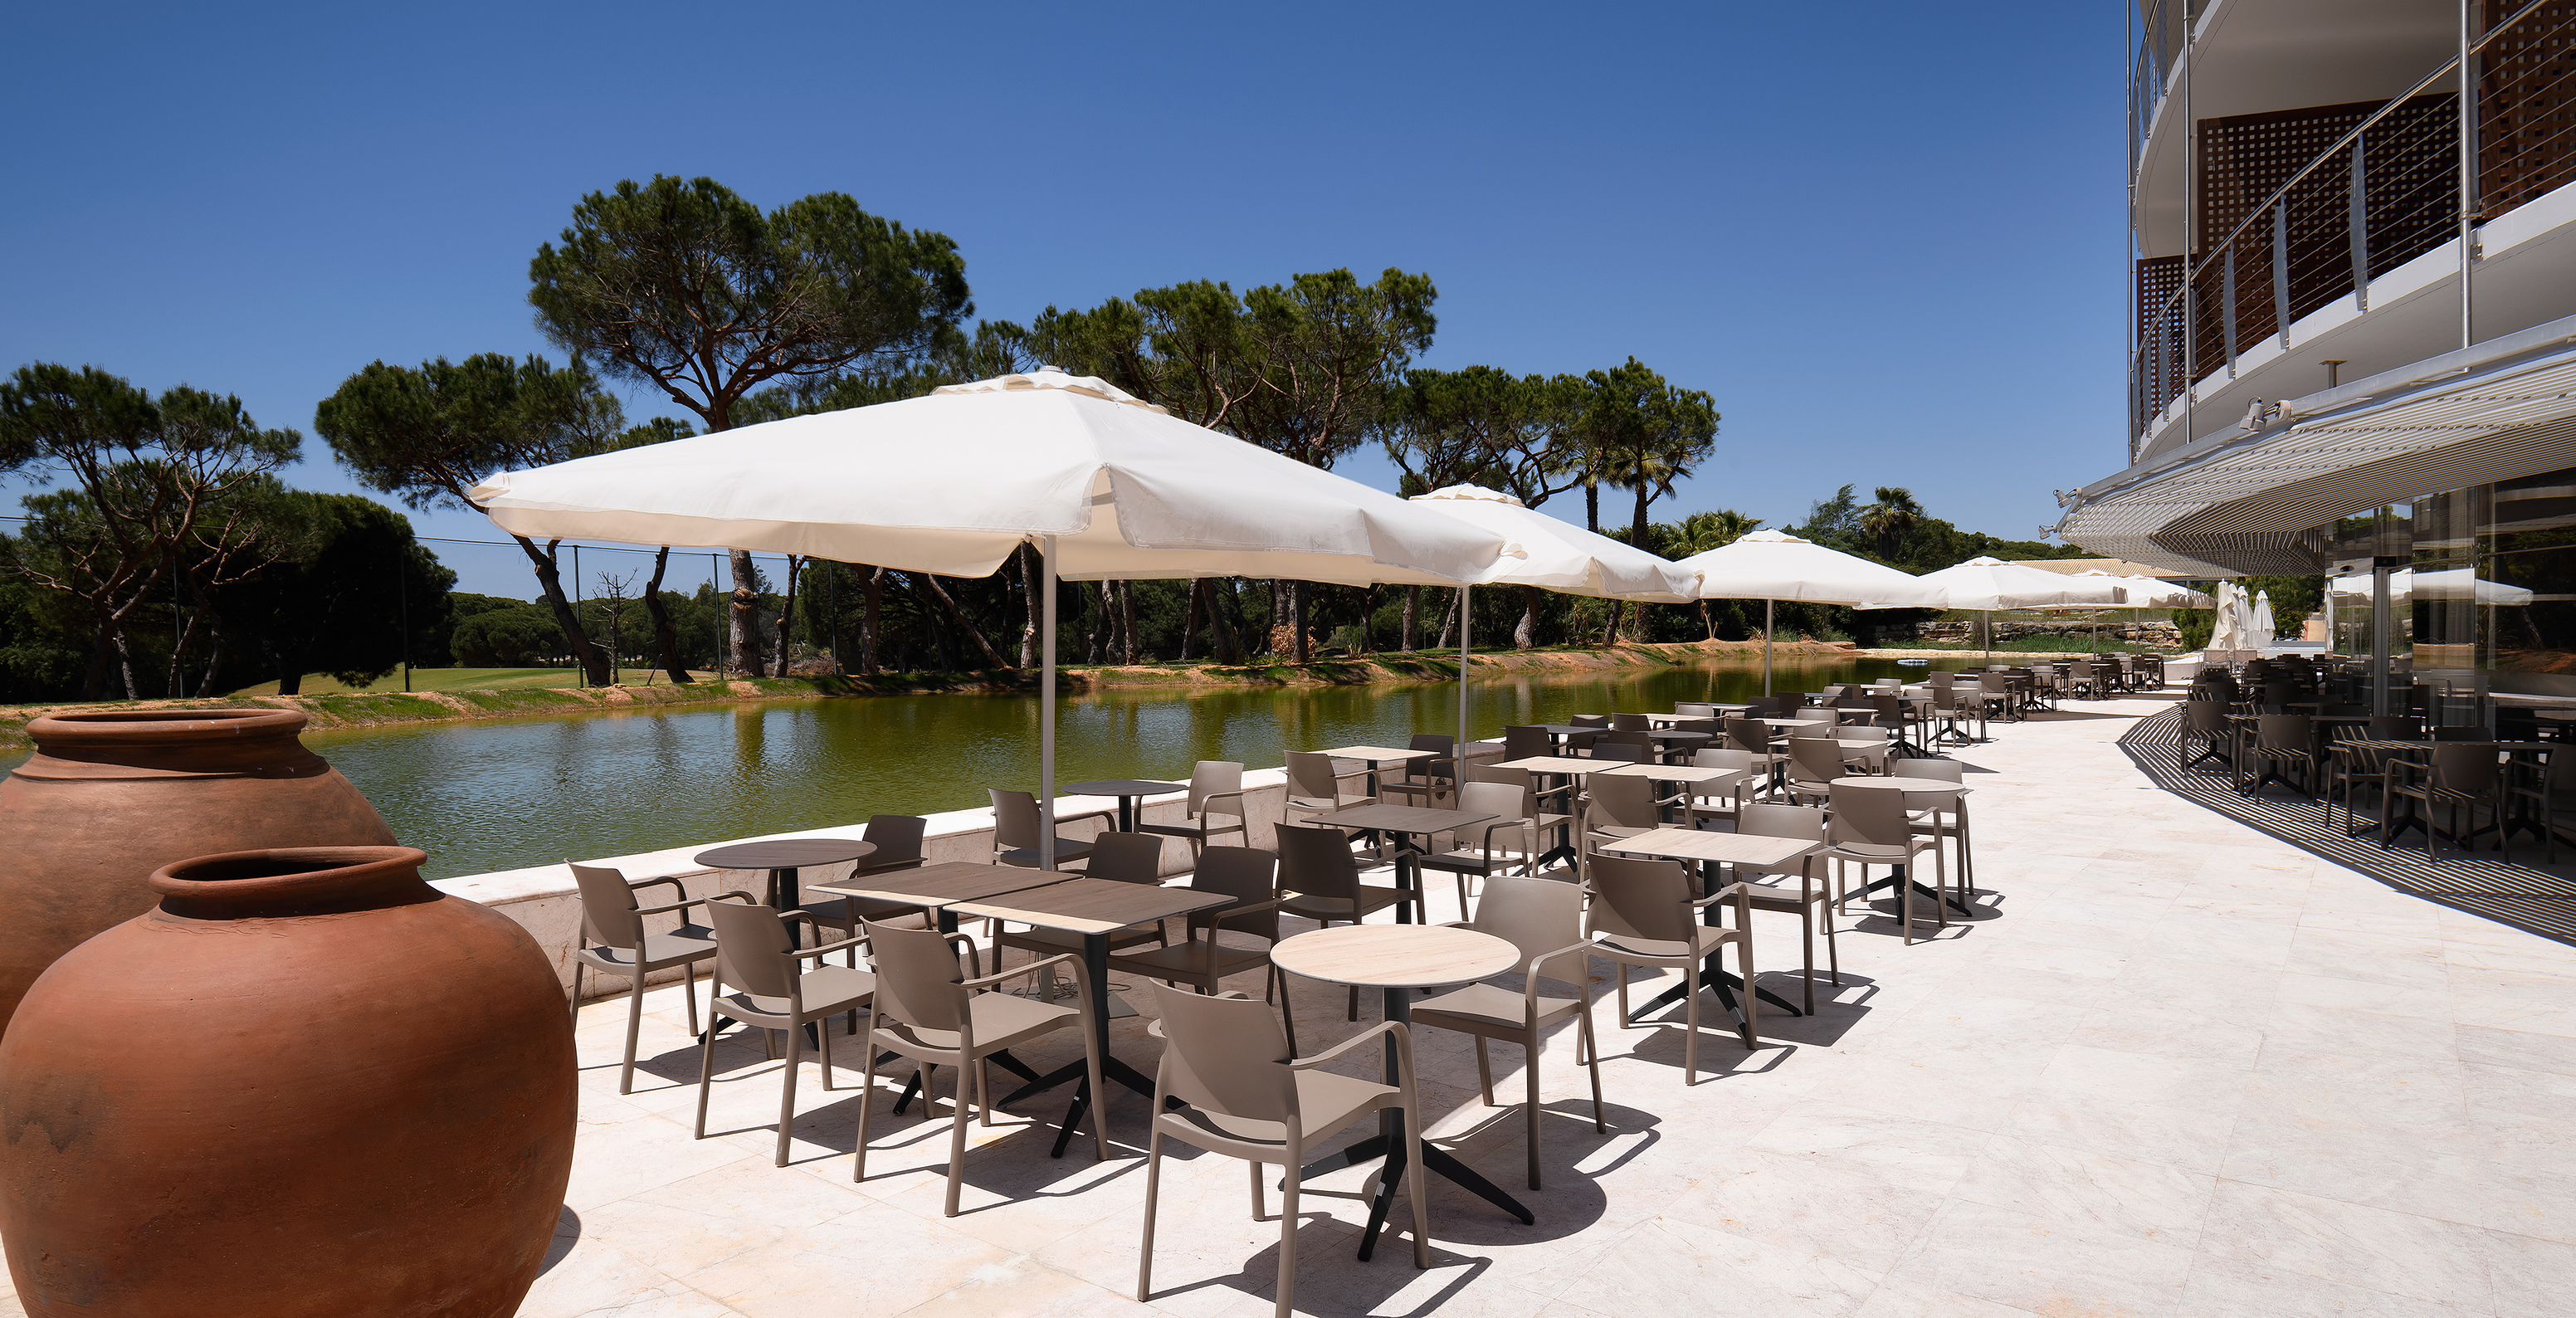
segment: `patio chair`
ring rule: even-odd
[[[1915,885],[1911,873],[1915,856],[1930,849],[1936,857],[1935,907],[1939,925],[1946,928],[1946,867],[1941,853],[1930,838],[1916,831],[1904,808],[1901,790],[1874,786],[1831,788],[1827,851],[1819,854],[1842,865],[1859,865],[1865,889],[1870,865],[1890,865],[1899,876],[1900,919],[1905,944],[1911,946],[1917,921],[1914,914]],[[1847,880],[1836,885],[1847,895]]]
[[[706,908],[720,949],[711,983],[712,1010],[763,1032],[764,1049],[777,1056],[769,1031],[784,1031],[787,1038],[774,1166],[786,1166],[793,1124],[795,1094],[807,1027],[843,1014],[871,1004],[877,980],[867,971],[825,964],[801,971],[796,965],[867,941],[862,937],[799,951],[789,922],[818,923],[802,912],[780,912],[752,900],[748,894],[726,893],[709,899]],[[695,1129],[697,1138],[706,1139],[716,1031],[711,1028],[701,1035],[701,1067]],[[816,1030],[824,1090],[834,1089],[828,1026]]]
[[[1635,966],[1681,971],[1685,993],[1685,1084],[1695,1085],[1703,959],[1731,944],[1736,947],[1745,991],[1740,997],[1742,1021],[1738,1034],[1748,1052],[1756,1049],[1758,999],[1749,930],[1749,892],[1739,883],[1707,898],[1694,898],[1691,868],[1679,861],[1594,855],[1588,859],[1584,887],[1590,898],[1584,927],[1594,953],[1617,966],[1616,1000],[1621,1027],[1633,1028],[1628,1001],[1628,968]],[[1737,929],[1702,923],[1703,911],[1719,903],[1733,903],[1739,912]]]
[[[995,864],[1036,869],[1040,865],[1042,828],[1035,796],[1026,792],[997,789],[987,789],[996,820],[993,847]],[[1056,835],[1054,857],[1058,865],[1087,858],[1092,849],[1092,842]],[[1115,821],[1115,810],[1102,809],[1056,818],[1058,826],[1093,818]]]
[[[1294,1052],[1293,1006],[1284,975],[1271,961],[1269,949],[1280,941],[1278,916],[1282,901],[1277,884],[1277,861],[1273,852],[1249,848],[1211,847],[1202,852],[1188,888],[1192,891],[1225,895],[1235,899],[1231,905],[1190,913],[1184,941],[1149,951],[1110,956],[1111,974],[1131,974],[1190,987],[1203,994],[1219,993],[1223,979],[1258,968],[1266,969],[1263,1000],[1279,1006],[1289,1052]],[[1221,932],[1247,933],[1264,940],[1260,948],[1233,947],[1217,941]]]
[[[1789,756],[1787,791],[1793,803],[1812,800],[1820,803],[1830,795],[1832,780],[1845,775],[1847,771],[1843,751],[1838,742],[1828,737],[1794,736],[1788,740]]]
[[[1552,756],[1554,740],[1545,728],[1536,726],[1505,726],[1504,731],[1505,750],[1502,759],[1508,761]]]
[[[1751,754],[1729,747],[1706,747],[1693,754],[1693,767],[1731,770],[1740,776],[1730,782],[1689,787],[1694,819],[1734,819],[1738,810],[1755,788],[1767,786]]]
[[[1594,741],[1590,753],[1595,758],[1620,760],[1637,763],[1651,762],[1655,756],[1654,744],[1648,734],[1640,732],[1614,732],[1600,734]]]
[[[1654,727],[1650,718],[1644,714],[1630,713],[1617,713],[1610,716],[1610,728],[1615,731],[1649,731]]]
[[[2472,724],[2468,725],[2447,725],[2434,727],[2431,731],[2431,740],[2438,742],[2479,742],[2492,740],[2493,734],[2483,725]]]
[[[2234,767],[2233,741],[2234,733],[2228,721],[2229,706],[2217,699],[2189,699],[2182,703],[2182,725],[2181,749],[2188,753],[2194,740],[2203,744],[2200,753],[2185,760],[2182,767],[2188,769],[2207,759],[2217,758]]]
[[[1663,817],[1664,808],[1679,804],[1685,811],[1680,827],[1696,827],[1695,818],[1689,814],[1689,798],[1686,792],[1660,797],[1655,794],[1656,784],[1648,778],[1626,774],[1594,774],[1587,779],[1584,801],[1584,832],[1589,839],[1615,839],[1628,837],[1670,826]]]
[[[1092,850],[1084,874],[1089,877],[1149,886],[1161,884],[1162,837],[1143,833],[1106,832],[1092,839]],[[1001,948],[1013,948],[1045,956],[1082,952],[1084,936],[1074,931],[1041,927],[1015,931],[998,931],[994,938],[995,950],[992,965],[999,970]],[[1168,935],[1159,921],[1153,927],[1138,926],[1111,932],[1106,938],[1112,952],[1150,942],[1168,943]]]
[[[803,912],[847,938],[856,937],[860,918],[909,927],[929,927],[930,920],[925,907],[893,900],[842,895],[816,898],[803,890],[801,875],[793,905],[781,908]],[[882,814],[871,816],[861,838],[877,848],[873,854],[853,864],[848,879],[920,867],[924,862],[922,847],[927,821],[920,816]],[[849,965],[856,966],[856,947],[849,950]]]
[[[1462,918],[1471,911],[1468,878],[1490,879],[1512,861],[1496,857],[1495,834],[1508,832],[1518,844],[1518,861],[1527,875],[1539,850],[1528,789],[1504,783],[1471,781],[1463,785],[1459,809],[1466,812],[1502,816],[1478,827],[1482,845],[1469,849],[1462,835],[1455,840],[1460,844],[1450,851],[1421,855],[1414,860],[1417,873],[1436,871],[1451,873],[1456,882]]]
[[[1747,893],[1746,902],[1751,911],[1796,914],[1802,922],[1804,1010],[1810,1017],[1815,1013],[1814,972],[1815,933],[1820,923],[1825,931],[1831,982],[1840,987],[1838,948],[1830,894],[1815,874],[1815,855],[1797,860],[1795,868],[1738,863],[1731,868]],[[1823,810],[1791,805],[1756,803],[1744,806],[1737,820],[1737,834],[1823,842],[1829,819]],[[1800,884],[1795,894],[1770,882],[1751,881],[1748,876],[1784,877],[1794,872]]]
[[[1338,832],[1326,829],[1281,829],[1275,834],[1279,850],[1279,888],[1288,895],[1279,906],[1284,913],[1313,920],[1326,927],[1333,923],[1360,923],[1372,912],[1400,905],[1418,917],[1418,895],[1410,890],[1361,884],[1357,861]],[[1357,1020],[1358,988],[1350,988],[1349,1020]]]
[[[1286,797],[1283,815],[1303,811],[1307,816],[1378,803],[1376,796],[1342,792],[1341,785],[1347,781],[1367,778],[1364,770],[1338,774],[1333,770],[1331,757],[1319,752],[1292,752],[1286,754]],[[1295,823],[1292,816],[1284,822]]]
[[[2576,812],[2576,746],[2551,751],[2537,774],[2507,775],[2507,803],[2526,802],[2526,809],[2515,813],[2508,826],[2534,827],[2540,833],[2546,849],[2547,863],[2555,865],[2556,819],[2562,811]]]
[[[2255,776],[2250,786],[2241,789],[2246,796],[2258,796],[2264,786],[2275,781],[2296,787],[2306,795],[2318,794],[2314,720],[2306,715],[2264,714],[2256,716],[2256,737],[2250,753]],[[2294,784],[2280,769],[2289,765],[2299,770],[2299,780]]]
[[[1529,1189],[1541,1190],[1540,1057],[1546,1028],[1570,1016],[1578,1021],[1576,1064],[1590,1068],[1596,1133],[1606,1133],[1597,1042],[1593,1029],[1587,940],[1582,925],[1583,891],[1572,885],[1536,879],[1496,878],[1490,882],[1474,919],[1457,925],[1508,940],[1519,950],[1523,986],[1514,991],[1477,981],[1413,1005],[1413,1028],[1443,1028],[1474,1037],[1483,1103],[1495,1106],[1487,1041],[1498,1040],[1524,1048],[1527,1170]],[[1578,998],[1541,996],[1542,978],[1576,987]]]
[[[2439,833],[2434,816],[2437,807],[2446,807],[2450,813],[2453,839],[2464,853],[2474,849],[2461,825],[2463,814],[2474,827],[2478,805],[2489,805],[2498,824],[2498,847],[2510,863],[2510,842],[2502,826],[2507,800],[2497,753],[2492,743],[2455,741],[2433,745],[2428,765],[2392,758],[2383,797],[2380,841],[2384,850],[2391,845],[2392,832],[2407,826],[2421,827],[2426,836],[2427,862],[2438,862]],[[2394,816],[2394,803],[2400,799],[2414,802],[2403,824]]]
[[[1194,855],[1215,837],[1229,832],[1248,844],[1248,834],[1242,780],[1244,765],[1237,762],[1199,761],[1195,765],[1189,787],[1185,821],[1176,823],[1138,823],[1139,832],[1187,839]]]
[[[1469,782],[1485,782],[1504,783],[1520,788],[1529,794],[1530,818],[1543,831],[1568,822],[1572,819],[1570,802],[1576,790],[1574,783],[1566,783],[1544,790],[1537,789],[1535,775],[1529,770],[1486,765],[1470,765],[1467,770]],[[1552,806],[1560,812],[1550,814]]]
[[[1391,805],[1400,797],[1411,804],[1433,808],[1442,795],[1455,793],[1456,738],[1452,734],[1418,733],[1410,738],[1408,749],[1437,752],[1432,756],[1404,761],[1402,776],[1391,781],[1381,776],[1380,792]]]
[[[1908,811],[1918,831],[1934,837],[1937,845],[1943,814],[1950,816],[1947,832],[1961,867],[1959,885],[1963,904],[1974,898],[1973,853],[1967,795],[1952,796],[1948,802],[1925,809]],[[1906,761],[1894,766],[1892,776],[1965,784],[1965,766],[1954,760]]]
[[[577,882],[581,905],[580,937],[575,946],[570,1002],[576,1021],[581,1000],[581,972],[587,967],[595,979],[602,974],[625,979],[629,984],[629,1011],[619,1093],[631,1093],[641,1016],[641,1001],[649,975],[672,968],[684,970],[684,1000],[691,1034],[700,1034],[695,997],[696,963],[716,956],[715,931],[681,916],[677,928],[664,934],[645,931],[642,916],[679,913],[704,904],[705,899],[688,899],[681,879],[667,876],[628,881],[617,868],[567,863]],[[665,884],[674,890],[682,900],[649,908],[637,905],[636,892]]]
[[[1309,1058],[1297,1058],[1267,1008],[1246,998],[1189,994],[1156,986],[1156,1025],[1166,1041],[1156,1078],[1146,1165],[1146,1190],[1136,1298],[1151,1299],[1151,1273],[1163,1143],[1166,1138],[1249,1163],[1253,1217],[1265,1218],[1262,1166],[1281,1167],[1284,1176],[1274,1318],[1290,1318],[1293,1304],[1303,1167],[1321,1142],[1355,1121],[1393,1107],[1399,1111],[1412,1207],[1415,1267],[1430,1267],[1419,1105],[1408,1029],[1402,1022],[1386,1022]],[[1373,1041],[1392,1054],[1396,1084],[1386,1085],[1318,1069]]]
[[[992,1101],[983,1066],[987,1057],[1071,1026],[1079,1031],[1085,1048],[1096,1161],[1107,1155],[1100,1041],[1095,1035],[1091,981],[1075,954],[1052,956],[993,975],[960,980],[960,949],[972,950],[965,935],[870,925],[865,926],[878,976],[878,996],[867,1033],[865,1081],[859,1111],[853,1183],[863,1182],[876,1077],[874,1061],[888,1051],[915,1063],[926,1113],[937,1066],[955,1067],[944,1216],[958,1214],[969,1105],[981,1105],[984,1124],[991,1125]],[[1060,964],[1071,968],[1079,1002],[1071,1007],[992,990],[1013,979],[1043,975]]]

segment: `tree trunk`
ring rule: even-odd
[[[299,695],[302,674],[300,663],[281,663],[279,667],[278,688],[277,694],[281,696]]]
[[[1202,579],[1191,578],[1185,598],[1184,620],[1180,633],[1178,662],[1186,663],[1189,659],[1192,634],[1196,624],[1201,596],[1205,587]]]
[[[781,615],[777,623],[776,676],[783,677],[791,676],[790,668],[791,658],[790,632],[797,596],[800,570],[810,559],[802,556],[788,555]]]
[[[1623,609],[1625,601],[1612,600],[1609,617],[1600,644],[1606,647],[1616,644]]]
[[[1301,666],[1312,662],[1310,639],[1308,633],[1308,605],[1309,583],[1301,580],[1291,583],[1292,635],[1294,661]]]
[[[1418,585],[1407,585],[1403,602],[1400,629],[1400,651],[1409,654],[1414,652],[1419,628],[1419,615],[1422,587]]]
[[[1116,584],[1121,616],[1120,627],[1123,643],[1123,662],[1130,665],[1138,664],[1144,657],[1144,651],[1137,633],[1137,613],[1134,581],[1122,580]]]
[[[657,551],[652,572],[644,593],[645,602],[654,633],[657,657],[669,680],[676,684],[689,684],[692,679],[680,655],[678,632],[660,592],[670,552],[669,546],[660,546]]]
[[[1042,616],[1042,603],[1039,586],[1039,565],[1036,561],[1036,551],[1023,541],[1017,553],[1026,613],[1019,644],[1019,666],[1024,669],[1039,667],[1039,629]]]
[[[183,683],[183,658],[198,629],[203,604],[188,610],[184,628],[174,644],[165,681],[165,691],[170,698],[177,698],[185,694]]]
[[[556,561],[561,540],[550,540],[545,550],[538,549],[530,538],[513,534],[512,539],[517,542],[532,562],[547,604],[585,676],[592,686],[610,685],[610,679],[600,655],[564,594]]]
[[[1714,626],[1713,618],[1706,600],[1698,600],[1696,605],[1701,622],[1702,621],[1707,640],[1716,640],[1717,636]]]
[[[1458,611],[1456,604],[1457,591],[1453,589],[1448,607],[1444,610],[1442,626],[1439,638],[1434,647],[1435,651],[1446,651],[1451,647]]]
[[[1534,647],[1536,616],[1539,606],[1539,592],[1536,587],[1524,585],[1521,589],[1524,595],[1524,613],[1515,630],[1514,639],[1517,648],[1525,650]]]
[[[1218,661],[1229,666],[1240,664],[1242,656],[1227,614],[1227,604],[1236,594],[1231,579],[1217,579],[1209,583],[1208,613],[1212,640]]]
[[[210,645],[208,658],[196,692],[198,698],[209,698],[216,694],[216,686],[226,654],[228,637],[220,610],[208,609]]]
[[[730,645],[737,674],[747,677],[760,677],[766,672],[757,622],[758,595],[753,560],[748,550],[728,550],[729,564],[733,581],[728,611]]]
[[[1636,489],[1630,546],[1651,553],[1648,513],[1652,496],[1652,484],[1641,476]]]
[[[1085,664],[1096,666],[1102,662],[1104,643],[1110,615],[1106,582],[1093,583],[1093,602],[1087,638]]]
[[[941,585],[934,574],[918,573],[915,577],[926,585],[957,629],[972,641],[986,663],[986,671],[1002,670],[1009,667]]]
[[[1584,484],[1586,511],[1586,529],[1595,534],[1599,534],[1599,493],[1597,483],[1587,480]]]
[[[884,568],[875,566],[864,582],[860,645],[861,651],[861,672],[873,676],[880,671],[879,654],[880,622]]]

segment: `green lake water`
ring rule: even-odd
[[[429,852],[429,877],[450,877],[588,857],[631,853],[779,831],[857,824],[874,812],[921,813],[984,806],[986,787],[1036,788],[1038,702],[1033,696],[940,694],[733,705],[310,733],[304,739],[370,796],[401,841]],[[1455,683],[1392,686],[1115,691],[1059,701],[1058,782],[1125,777],[1185,779],[1197,759],[1235,760],[1256,768],[1282,765],[1285,751],[1368,743],[1402,745],[1414,731],[1453,731],[1458,721]],[[1562,722],[1575,713],[1669,710],[1677,700],[1739,700],[1761,692],[1760,664],[1736,661],[1691,668],[1517,675],[1475,681],[1470,694],[1470,732],[1494,737],[1505,723]],[[1925,672],[1887,659],[1778,666],[1776,690]]]

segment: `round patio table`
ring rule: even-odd
[[[694,863],[714,869],[767,870],[767,905],[780,909],[782,891],[802,898],[795,881],[800,868],[863,859],[875,853],[876,846],[863,840],[840,838],[804,838],[746,842],[717,847],[697,854]]]
[[[1468,983],[1511,970],[1519,963],[1518,949],[1509,941],[1473,930],[1445,926],[1349,924],[1293,935],[1272,947],[1272,962],[1288,973],[1324,982],[1382,989],[1386,1020],[1409,1023],[1412,989]],[[1381,1131],[1304,1167],[1306,1178],[1385,1157],[1358,1257],[1370,1258],[1404,1171],[1405,1151],[1400,1116],[1392,1108],[1381,1112]],[[1449,1154],[1426,1143],[1420,1148],[1425,1170],[1437,1173],[1529,1224],[1536,1222],[1530,1209]],[[1382,1071],[1385,1083],[1396,1084],[1394,1052],[1388,1049]]]

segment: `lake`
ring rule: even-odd
[[[1038,701],[1030,695],[935,694],[730,705],[307,733],[305,739],[375,802],[401,841],[429,852],[429,877],[451,877],[584,857],[624,854],[779,831],[857,824],[874,812],[925,813],[986,805],[986,787],[1036,787]],[[1285,751],[1365,743],[1402,745],[1412,733],[1456,728],[1457,686],[1448,682],[1388,686],[1116,690],[1059,701],[1058,782],[1127,777],[1185,780],[1197,759],[1235,760],[1255,768],[1282,765]],[[1691,668],[1520,674],[1476,680],[1470,692],[1470,730],[1482,738],[1507,724],[1563,722],[1576,713],[1670,709],[1677,700],[1740,700],[1761,692],[1760,662],[1732,661]],[[1925,669],[1868,659],[1778,665],[1776,690],[1812,690],[1824,683],[1923,673]],[[1965,665],[1972,655],[1936,658],[1941,667]]]

